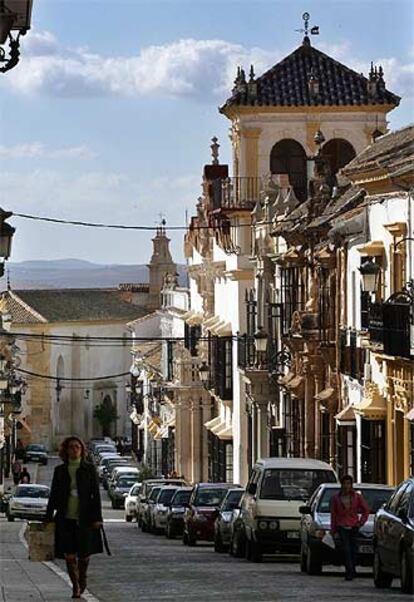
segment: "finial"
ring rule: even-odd
[[[220,146],[218,143],[218,139],[215,135],[212,139],[212,143],[210,147],[211,148],[212,156],[212,165],[219,165],[219,150]]]
[[[243,68],[241,68],[240,71],[240,79],[241,83],[246,83],[246,76],[245,72]]]
[[[252,64],[250,67],[249,77],[249,81],[252,82],[255,80],[255,76],[254,67]]]

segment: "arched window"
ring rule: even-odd
[[[287,174],[289,177],[289,182],[293,187],[297,198],[301,201],[306,200],[307,194],[307,159],[305,151],[300,143],[292,139],[283,139],[274,145],[271,151],[270,160],[270,171],[274,174]]]
[[[322,152],[329,159],[332,175],[336,175],[338,171],[350,162],[356,155],[354,147],[347,140],[339,138],[335,138],[328,141],[323,147]]]

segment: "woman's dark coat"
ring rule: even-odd
[[[101,533],[99,529],[92,529],[93,522],[102,522],[102,513],[98,477],[95,467],[86,461],[82,461],[76,474],[79,503],[79,522],[80,556],[86,556],[103,552]],[[67,463],[55,467],[47,510],[47,519],[52,520],[54,511],[56,511],[54,519],[56,525],[55,536],[55,557],[64,558],[63,544],[64,540],[63,533],[64,524],[70,492],[70,477]]]

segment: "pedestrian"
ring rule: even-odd
[[[350,581],[356,576],[357,546],[357,541],[359,530],[366,522],[369,516],[369,507],[366,501],[362,495],[354,490],[353,485],[353,479],[350,475],[346,475],[341,478],[341,490],[331,499],[331,531],[332,535],[338,534],[343,549],[345,569],[345,580]]]
[[[103,549],[101,533],[103,522],[98,478],[95,466],[86,460],[86,447],[83,441],[77,436],[69,436],[61,444],[59,455],[64,463],[55,467],[47,510],[46,521],[55,521],[55,556],[66,560],[67,570],[73,586],[73,593],[72,598],[80,598],[87,586],[87,572],[89,559],[92,554],[102,553]]]
[[[20,480],[20,476],[22,471],[22,467],[20,462],[16,459],[13,463],[11,468],[12,468],[13,481],[15,486],[19,485]]]
[[[17,439],[17,441],[15,451],[15,455],[16,459],[19,459],[24,460],[24,447],[22,442],[21,439]]]
[[[27,467],[23,467],[23,468],[20,474],[19,483],[22,484],[30,484],[31,480],[30,474],[27,469]]]

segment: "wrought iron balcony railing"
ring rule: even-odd
[[[258,352],[256,349],[255,336],[245,334],[238,337],[238,367],[244,370],[264,370],[272,373],[283,374],[286,367],[290,366],[291,358],[289,351],[286,347],[278,348],[277,343],[269,338],[267,344],[267,350],[264,352]]]
[[[261,188],[261,178],[255,177],[229,177],[217,179],[212,182],[212,197],[211,197],[213,209],[241,209],[252,210],[257,202]]]

